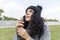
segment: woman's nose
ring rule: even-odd
[[[29,15],[29,13],[26,14]]]

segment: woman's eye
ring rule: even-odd
[[[35,11],[31,10],[29,11],[32,13]]]
[[[32,10],[29,11],[32,12]]]

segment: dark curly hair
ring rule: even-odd
[[[43,35],[44,31],[44,20],[41,16],[42,7],[40,6],[30,6],[26,9],[26,13],[28,9],[33,9],[34,11],[34,12],[31,17],[31,21],[29,22],[28,23],[25,19],[25,16],[23,16],[24,23],[24,27],[32,38],[35,38],[36,35],[38,35],[38,38],[42,38],[40,37]],[[38,39],[38,40],[39,40],[40,39]]]

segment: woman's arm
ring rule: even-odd
[[[44,27],[44,34],[42,35],[40,40],[51,40],[51,37],[49,28],[46,24]]]

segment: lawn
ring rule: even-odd
[[[54,40],[60,40],[60,25],[56,25],[54,26],[53,24],[51,27],[50,25],[51,35],[51,39]]]
[[[14,29],[16,28],[0,28],[0,40],[12,40],[13,38],[13,36],[16,30]],[[51,33],[51,40],[60,40],[60,25],[54,25],[56,26],[53,25],[48,26],[50,27]]]
[[[12,40],[13,36],[15,32],[15,28],[0,28],[0,40]]]

